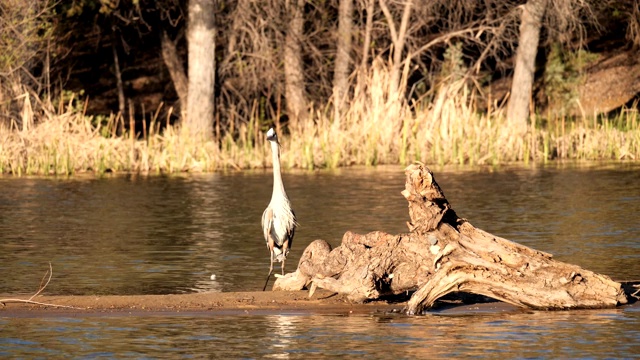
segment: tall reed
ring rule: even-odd
[[[328,106],[310,111],[311,122],[282,135],[282,160],[285,167],[307,169],[356,165],[407,164],[417,160],[430,164],[483,164],[494,165],[515,162],[543,162],[556,159],[613,160],[632,160],[640,158],[640,116],[634,108],[625,110],[613,117],[599,115],[574,119],[558,118],[545,120],[535,116],[526,136],[519,136],[505,119],[502,108],[492,106],[490,112],[478,112],[473,92],[463,79],[441,83],[430,101],[409,103],[391,82],[389,65],[376,61],[370,70],[359,73],[349,110],[339,119],[331,119]],[[268,167],[272,160],[263,133],[270,124],[258,116],[223,135],[218,141],[196,142],[176,127],[168,126],[160,133],[157,112],[140,135],[124,131],[124,118],[111,116],[102,121],[85,115],[81,107],[66,104],[38,116],[30,110],[29,97],[25,96],[22,127],[0,125],[0,173],[21,174],[67,175],[83,172],[133,172],[156,173],[191,172]]]

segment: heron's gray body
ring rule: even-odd
[[[274,130],[271,128],[267,134],[267,138],[270,142],[272,151],[274,180],[271,200],[264,212],[262,218],[262,226],[265,240],[271,256],[271,263],[269,275],[267,281],[273,269],[273,264],[274,260],[282,263],[282,273],[284,276],[284,263],[291,247],[295,231],[297,225],[296,218],[284,188],[281,173],[278,140]]]

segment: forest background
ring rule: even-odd
[[[472,164],[537,163],[556,159],[633,160],[640,156],[640,125],[637,106],[640,92],[640,1],[532,0],[441,1],[397,0],[131,0],[0,0],[0,173],[25,174],[70,174],[82,172],[155,172],[210,171],[228,168],[240,169],[271,166],[263,131],[274,125],[284,146],[282,160],[285,167],[307,168],[409,163],[416,160],[432,164]]]

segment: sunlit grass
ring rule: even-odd
[[[348,112],[339,121],[329,118],[326,108],[310,111],[311,121],[305,126],[281,133],[282,161],[285,168],[332,168],[355,165],[407,164],[417,160],[436,165],[497,165],[517,162],[526,163],[539,163],[557,159],[596,160],[634,160],[640,158],[640,117],[637,110],[629,109],[611,117],[600,115],[575,119],[550,119],[534,118],[527,134],[518,136],[507,122],[500,107],[493,107],[490,113],[476,111],[475,101],[469,88],[462,80],[441,86],[430,102],[424,101],[411,106],[389,83],[387,67],[378,63],[367,74],[360,74]],[[216,141],[201,142],[184,135],[178,127],[167,126],[160,132],[157,114],[139,135],[124,131],[123,118],[112,116],[103,121],[84,115],[82,111],[70,106],[37,118],[26,111],[22,121],[26,128],[0,127],[0,173],[69,175],[78,173],[133,172],[152,173],[205,172],[226,169],[245,169],[271,166],[271,156],[263,134],[272,122],[258,117],[235,128]]]
[[[291,148],[287,156],[286,165],[290,167],[334,167],[354,165],[407,164],[417,160],[430,164],[493,165],[518,162],[523,163],[541,163],[559,159],[582,160],[635,160],[640,156],[640,117],[634,106],[613,117],[598,115],[573,119],[558,118],[550,119],[534,118],[526,134],[518,134],[505,118],[503,109],[495,106],[490,113],[477,112],[475,101],[468,86],[462,81],[443,85],[435,95],[432,102],[418,104],[412,107],[389,86],[388,75],[385,66],[374,66],[364,80],[356,86],[350,110],[339,123],[316,113],[316,126],[311,130],[293,132],[285,143],[289,143]],[[308,148],[313,148],[314,162],[310,165]]]

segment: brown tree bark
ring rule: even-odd
[[[284,51],[284,59],[285,91],[287,113],[289,117],[289,127],[296,128],[305,121],[306,117],[307,97],[305,87],[301,44],[303,35],[304,25],[304,12],[305,0],[287,0],[286,7],[291,17],[289,23],[285,38]]]
[[[507,118],[511,125],[520,133],[525,133],[527,128],[527,122],[529,115],[529,107],[531,98],[535,69],[535,62],[539,40],[540,31],[542,26],[542,19],[546,10],[548,0],[528,0],[522,9],[521,21],[519,33],[519,42],[516,54],[516,61],[510,97],[507,110]]]
[[[276,280],[273,290],[299,290],[305,287],[319,287],[347,295],[352,300],[357,302],[414,291],[406,307],[407,313],[414,314],[432,306],[440,297],[453,292],[463,292],[483,295],[522,307],[536,309],[561,309],[613,307],[628,301],[620,283],[614,282],[610,278],[573,265],[553,260],[553,256],[493,235],[474,227],[465,219],[459,218],[449,204],[429,169],[419,162],[406,168],[406,186],[402,193],[409,203],[409,233],[397,235],[375,232],[361,236],[347,231],[340,246],[332,250],[324,240],[316,240],[305,249],[296,271]]]
[[[334,122],[340,123],[343,114],[348,103],[349,81],[352,45],[352,32],[353,0],[340,0],[338,19],[339,23],[338,27],[336,55],[333,83]]]
[[[120,67],[118,52],[116,44],[116,35],[115,31],[112,31],[112,40],[111,44],[114,66],[114,74],[116,78],[116,86],[118,97],[118,111],[121,117],[125,117],[125,101],[124,87],[122,79],[122,75]]]
[[[186,109],[188,89],[188,79],[184,69],[183,63],[178,54],[175,43],[169,37],[165,30],[163,32],[161,38],[161,50],[163,60],[167,68],[174,86],[174,88],[179,98],[182,110]]]
[[[215,12],[214,1],[208,0],[189,0],[188,11],[187,39],[188,45],[188,83],[187,106],[187,117],[183,125],[192,137],[204,139],[211,139],[213,135],[214,107],[215,61]]]

